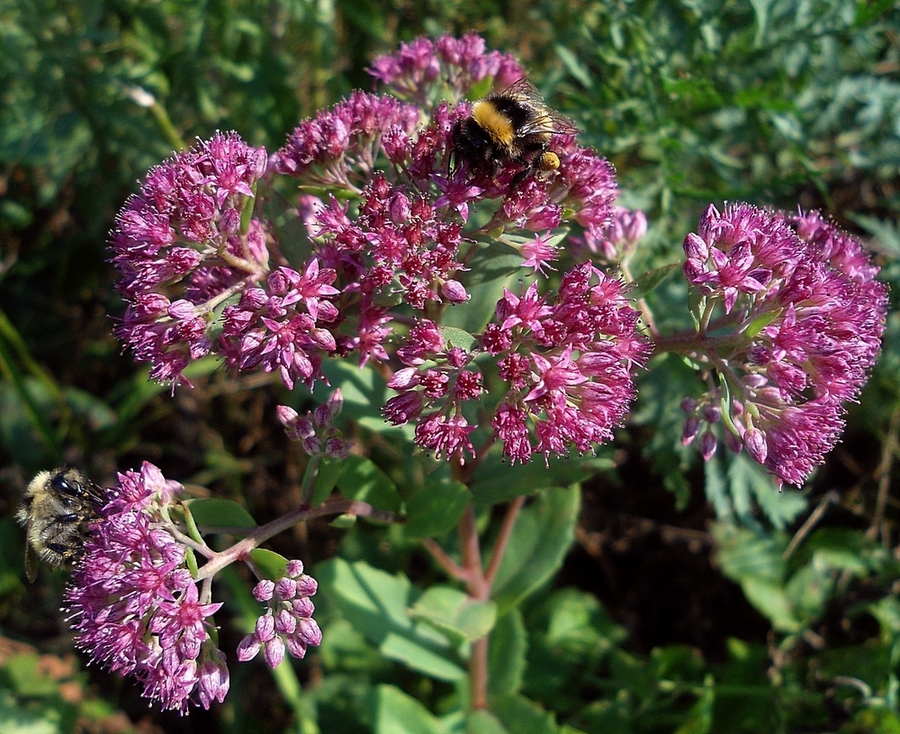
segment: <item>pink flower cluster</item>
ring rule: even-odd
[[[307,180],[310,184],[351,188],[357,183],[365,184],[375,171],[383,139],[387,139],[386,148],[401,147],[400,141],[406,144],[419,123],[419,109],[413,105],[402,103],[391,97],[353,91],[348,99],[320,113],[313,118],[302,121],[289,137],[287,143],[275,156],[275,168],[280,173]]]
[[[180,153],[151,170],[137,195],[131,197],[119,215],[111,239],[112,260],[121,275],[117,286],[127,300],[127,311],[115,335],[134,351],[136,360],[152,364],[151,378],[174,383],[182,381],[184,368],[192,361],[207,355],[213,347],[212,324],[214,310],[221,302],[265,274],[269,257],[266,228],[256,219],[242,226],[246,208],[252,205],[256,185],[267,169],[266,150],[249,147],[235,133],[220,134],[188,151]]]
[[[163,708],[186,712],[190,701],[209,708],[213,700],[222,702],[229,688],[229,676],[224,654],[217,648],[213,615],[222,605],[203,600],[186,562],[185,546],[174,537],[161,513],[181,488],[177,483],[165,480],[159,469],[145,461],[139,473],[131,471],[119,475],[119,484],[85,544],[85,558],[75,570],[66,592],[66,608],[77,636],[77,644],[95,661],[116,674],[133,676],[144,684],[143,696],[157,700]]]
[[[565,273],[556,296],[541,296],[535,283],[518,296],[507,290],[496,308],[496,321],[486,326],[478,347],[468,351],[448,344],[434,322],[422,321],[411,332],[397,355],[406,367],[396,372],[388,385],[401,393],[387,402],[383,413],[390,422],[398,425],[417,418],[416,439],[422,446],[462,462],[464,453],[475,454],[469,436],[478,424],[490,422],[496,439],[503,444],[503,454],[515,462],[527,462],[536,454],[566,455],[571,448],[583,453],[612,438],[612,429],[620,424],[635,393],[630,370],[645,361],[647,344],[636,332],[638,314],[624,295],[624,283],[585,263]],[[479,355],[489,355],[506,387],[490,418],[480,416],[473,423],[464,415],[467,404],[480,407],[484,390],[482,373],[476,365]]]
[[[264,579],[257,583],[253,593],[257,601],[266,603],[267,611],[256,620],[254,632],[244,637],[238,647],[237,657],[242,663],[251,660],[262,650],[265,661],[270,668],[275,669],[283,659],[285,650],[292,656],[299,659],[304,658],[308,647],[321,645],[322,635],[320,629],[312,617],[315,607],[310,598],[317,592],[317,582],[312,577],[305,575],[302,562],[298,560],[288,561],[284,577],[276,581]]]
[[[332,284],[337,276],[332,269],[320,269],[318,260],[312,259],[302,274],[288,267],[280,267],[270,273],[264,284],[245,289],[237,304],[228,306],[222,312],[222,332],[219,342],[221,352],[230,366],[245,371],[261,366],[265,372],[278,372],[286,387],[292,388],[297,380],[311,385],[319,376],[322,356],[336,352],[337,346],[334,335],[329,328],[337,322],[339,314],[336,306],[329,300],[340,293]]]
[[[286,387],[319,381],[325,359],[357,353],[360,363],[391,360],[390,336],[398,324],[427,323],[446,306],[467,303],[469,263],[487,241],[498,243],[521,256],[521,265],[545,276],[559,256],[557,227],[565,223],[593,236],[608,226],[617,194],[614,170],[608,161],[563,135],[553,142],[559,170],[526,176],[514,165],[489,177],[451,164],[453,125],[471,111],[467,102],[452,107],[438,96],[458,100],[477,82],[492,80],[499,89],[524,76],[512,57],[485,51],[483,40],[472,34],[463,38],[420,39],[373,63],[372,74],[418,105],[357,91],[344,101],[299,124],[266,168],[266,152],[248,147],[235,135],[219,136],[155,168],[122,213],[111,244],[130,308],[117,332],[142,361],[151,362],[153,377],[178,383],[188,362],[214,352],[236,371],[261,370],[278,374]],[[485,329],[481,358],[505,364],[506,392],[496,396],[497,417],[486,416],[510,457],[523,462],[532,454],[588,450],[591,443],[608,439],[634,394],[629,370],[640,357],[635,335],[636,316],[612,282],[590,267],[568,273],[557,296],[545,302],[547,311],[516,330],[508,314],[543,299],[536,284],[521,301],[510,293],[498,304],[498,322]],[[446,374],[452,374],[452,399],[436,385],[417,386],[434,408],[424,412],[415,436],[419,445],[448,455],[470,449],[460,401],[473,402],[485,389],[458,350],[447,350]],[[257,217],[276,175],[290,176],[318,193],[298,196],[296,210],[308,234],[301,247],[283,240],[283,231]],[[526,374],[514,374],[514,353],[534,348]],[[534,416],[534,445],[525,439],[527,416]],[[391,382],[409,399],[402,372]],[[486,209],[476,224],[469,220],[474,207]],[[509,331],[509,345],[496,347],[499,334]],[[400,421],[395,400],[385,411]],[[292,262],[287,253],[303,252],[302,262]]]
[[[604,225],[587,229],[582,237],[573,238],[577,256],[587,259],[594,258],[606,263],[617,263],[622,261],[634,251],[638,243],[646,234],[648,225],[645,215],[640,210],[630,210],[624,207],[616,206],[609,221]]]
[[[878,354],[888,301],[885,287],[873,278],[878,271],[858,241],[815,214],[784,215],[737,203],[720,212],[711,205],[701,219],[697,233],[688,234],[683,245],[687,258],[684,269],[689,282],[700,293],[701,350],[721,378],[720,391],[687,406],[692,415],[684,437],[687,442],[700,430],[697,418],[722,401],[730,408],[724,415],[714,410],[726,426],[726,439],[733,448],[746,447],[751,457],[771,470],[781,481],[799,485],[837,442],[844,424],[844,402],[856,398]],[[723,315],[715,318],[717,304]]]
[[[368,72],[388,87],[391,92],[400,98],[411,101],[425,108],[433,101],[433,91],[437,89],[458,101],[476,84],[485,79],[493,79],[496,86],[504,88],[526,75],[523,69],[510,55],[494,51],[487,52],[484,40],[472,32],[460,38],[442,36],[434,40],[422,37],[401,45],[399,52],[376,58]]]
[[[291,406],[279,405],[276,410],[279,419],[283,426],[288,437],[292,440],[299,441],[305,452],[311,456],[323,456],[333,459],[347,458],[354,442],[345,440],[333,423],[343,408],[343,397],[339,388],[332,395],[326,403],[320,405],[304,416],[300,416]]]

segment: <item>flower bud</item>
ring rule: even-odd
[[[768,448],[765,436],[759,429],[751,428],[744,433],[743,440],[744,444],[750,456],[757,462],[764,465],[767,457]]]
[[[253,590],[253,595],[256,600],[260,602],[268,601],[272,598],[275,587],[275,585],[273,581],[264,578],[257,583]]]
[[[275,633],[274,628],[274,619],[271,614],[267,613],[258,618],[256,622],[255,629],[256,636],[259,641],[265,643],[272,639]]]
[[[219,229],[226,235],[231,235],[236,233],[240,227],[241,215],[235,208],[227,208],[221,214],[219,222]]]
[[[684,238],[683,247],[686,257],[690,260],[695,260],[699,263],[705,263],[709,255],[709,248],[706,242],[695,233],[690,233]]]
[[[441,288],[441,295],[449,302],[453,304],[458,304],[466,302],[470,297],[462,283],[456,280],[446,280]]]
[[[261,644],[254,634],[250,634],[245,636],[238,645],[237,652],[237,659],[241,662],[246,662],[253,659],[257,655],[261,648]]]
[[[710,431],[705,431],[701,437],[700,446],[701,455],[702,455],[705,461],[709,461],[715,453],[717,446],[717,440],[715,434]]]
[[[264,645],[264,658],[266,662],[271,669],[275,669],[283,659],[285,651],[285,644],[283,638],[279,636],[275,636]]]
[[[699,432],[701,425],[701,420],[696,416],[692,415],[686,418],[681,438],[682,445],[686,446],[693,442]]]
[[[739,454],[743,449],[743,443],[740,437],[738,436],[730,430],[726,430],[724,433],[724,442],[727,448],[735,454]]]

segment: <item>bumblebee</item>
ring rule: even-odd
[[[529,173],[556,170],[560,164],[559,155],[550,149],[554,136],[579,133],[578,129],[572,121],[547,106],[537,88],[525,77],[503,90],[493,93],[475,103],[470,116],[457,122],[452,131],[452,157],[454,167],[464,163],[471,171],[494,177],[504,166],[513,165],[522,168],[513,180],[519,180]]]
[[[88,479],[76,468],[62,467],[54,470],[41,472],[31,481],[23,494],[22,505],[16,515],[17,520],[26,527],[27,540],[25,562],[26,576],[31,583],[36,579],[39,559],[54,567],[65,566],[71,569],[83,555],[83,542],[89,534],[89,523],[99,517],[99,510],[107,501],[106,492]]]

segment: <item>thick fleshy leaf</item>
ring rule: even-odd
[[[341,474],[337,481],[343,495],[348,498],[364,501],[380,509],[395,511],[400,509],[401,499],[398,489],[392,480],[376,465],[370,460],[359,456],[351,455],[341,462]]]
[[[253,561],[260,570],[265,578],[275,581],[285,576],[285,571],[288,559],[281,555],[273,551],[263,548],[256,548],[251,551],[250,555]]]
[[[447,636],[428,624],[412,619],[407,610],[416,600],[416,593],[406,576],[389,574],[360,561],[352,563],[336,558],[317,565],[314,575],[319,583],[319,593],[327,598],[340,609],[345,618],[385,655],[423,673],[442,680],[452,681],[465,679],[467,673],[458,662]]]
[[[533,503],[521,511],[507,545],[494,585],[493,594],[501,615],[544,583],[557,571],[574,539],[574,530],[580,504],[580,489],[574,488],[549,489],[539,495]]]
[[[394,686],[381,685],[370,692],[366,701],[367,717],[372,725],[372,730],[381,734],[446,734],[450,731],[418,701]]]
[[[209,529],[222,528],[228,528],[253,529],[257,524],[254,519],[243,506],[233,501],[221,498],[201,498],[186,500],[185,504],[189,508],[194,521],[199,525]]]
[[[442,483],[430,483],[406,500],[407,521],[406,534],[411,538],[420,538],[440,536],[454,528],[465,510],[473,499],[465,485],[455,482],[444,482]]]
[[[602,459],[590,459],[583,461],[572,458],[549,457],[549,468],[539,459],[528,464],[518,464],[511,466],[508,461],[502,459],[498,452],[491,452],[479,466],[475,474],[471,489],[475,504],[486,505],[502,503],[523,495],[530,495],[550,487],[564,487],[586,479],[596,473],[601,467]]]
[[[488,666],[489,670],[488,686],[490,695],[506,695],[518,692],[521,686],[527,662],[526,657],[528,646],[527,632],[519,609],[513,609],[496,621],[490,637]]]
[[[446,586],[435,586],[428,589],[408,611],[413,619],[421,619],[459,638],[471,641],[484,637],[491,631],[496,619],[496,605],[492,602],[480,602],[472,599],[464,592],[454,587]]]

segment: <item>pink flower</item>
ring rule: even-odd
[[[486,52],[484,40],[475,34],[471,33],[461,38],[443,36],[435,40],[422,37],[401,45],[399,52],[376,58],[368,71],[371,75],[389,87],[391,92],[402,98],[425,104],[428,99],[428,93],[439,78],[460,98],[476,83],[488,77],[494,78],[497,88],[504,88],[525,75],[524,71],[512,57],[495,51]]]
[[[728,205],[722,213],[711,205],[701,219],[699,229],[685,238],[685,275],[700,294],[705,324],[716,323],[716,333],[704,342],[716,350],[714,363],[728,366],[720,378],[727,381],[734,400],[726,436],[732,444],[747,446],[750,456],[770,469],[780,481],[800,484],[836,442],[843,427],[843,402],[857,397],[877,356],[886,319],[887,299],[885,287],[873,279],[878,270],[865,253],[859,242],[812,214],[801,213],[791,218],[744,204]],[[695,407],[692,415],[720,401],[719,389]],[[711,310],[719,304],[726,317],[714,322]]]
[[[120,482],[85,543],[84,561],[76,568],[66,592],[66,608],[75,631],[78,646],[109,671],[133,676],[144,684],[143,696],[160,701],[161,707],[186,713],[189,703],[198,703],[207,709],[213,700],[222,701],[229,685],[224,655],[215,647],[213,614],[222,606],[202,599],[187,567],[185,549],[167,528],[160,509],[171,502],[180,485],[167,481],[156,467],[145,462],[140,473],[130,472],[120,475]]]
[[[585,263],[565,273],[558,294],[542,296],[535,282],[518,295],[506,289],[496,308],[496,322],[486,328],[479,347],[469,351],[447,347],[441,335],[431,322],[422,322],[411,331],[407,345],[400,350],[408,367],[395,373],[389,385],[401,393],[385,405],[384,416],[394,424],[419,419],[415,434],[418,445],[448,456],[464,452],[475,454],[469,437],[475,428],[463,415],[468,403],[480,404],[484,387],[475,359],[482,350],[496,362],[499,377],[507,382],[507,391],[500,399],[491,422],[495,438],[503,443],[503,453],[513,461],[529,461],[533,454],[567,454],[571,448],[583,453],[612,438],[612,429],[620,423],[635,393],[630,369],[644,362],[647,344],[636,333],[637,315],[624,296],[623,284]]]

